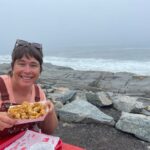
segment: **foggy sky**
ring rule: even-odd
[[[21,39],[42,43],[45,51],[53,51],[57,49],[73,47],[92,47],[96,46],[103,47],[112,47],[141,48],[150,48],[150,1],[148,0],[0,0],[0,54],[10,53],[14,46],[16,39]]]

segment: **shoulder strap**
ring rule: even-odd
[[[9,95],[5,84],[3,79],[0,77],[0,87],[1,99],[4,100],[9,100]]]
[[[9,100],[9,95],[5,84],[3,79],[0,77],[0,87],[1,99],[4,100]],[[39,87],[35,84],[34,87],[35,85],[35,100],[36,102],[40,101]]]
[[[34,84],[35,88],[35,100],[36,102],[40,101],[40,97],[39,88],[36,84]]]

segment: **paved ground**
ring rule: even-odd
[[[59,125],[58,129],[56,130],[55,135],[59,136],[64,142],[76,145],[82,147],[87,149],[85,150],[148,150],[148,144],[150,147],[150,143],[144,142],[138,139],[132,135],[116,130],[116,129],[106,125],[102,125],[90,124],[89,125],[85,124],[68,124],[60,122]]]
[[[59,125],[54,135],[61,137],[61,138],[64,142],[76,145],[84,148],[87,150],[150,150],[150,143],[141,141],[141,140],[137,138],[133,135],[120,131],[110,126],[102,124],[69,124],[61,122],[59,122]],[[101,108],[102,111],[107,114],[111,116],[116,120],[118,120],[120,116],[120,113],[117,111],[111,108],[109,109],[103,109]]]

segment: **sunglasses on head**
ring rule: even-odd
[[[37,49],[42,50],[42,45],[38,43],[31,43],[23,40],[19,40],[19,38],[16,42],[15,47],[22,46],[26,46],[30,45],[36,48]]]

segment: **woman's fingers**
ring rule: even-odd
[[[53,112],[54,111],[54,107],[53,103],[49,100],[48,101],[47,99],[46,104],[49,109],[49,113]]]
[[[7,114],[6,112],[0,112],[0,129],[1,131],[5,129],[5,128],[9,128],[15,125],[16,121],[15,119],[11,119]]]
[[[10,124],[4,122],[0,122],[0,131],[4,130],[6,128],[10,128],[14,125]]]

